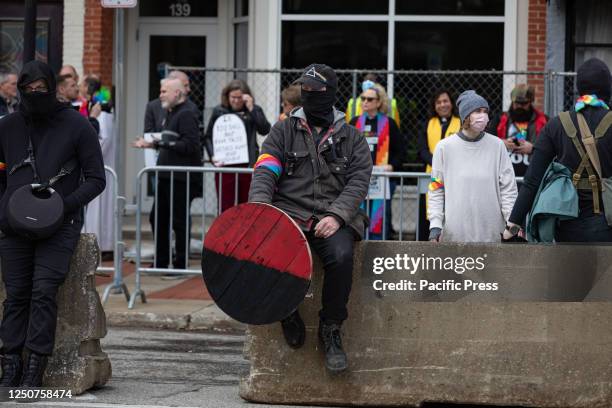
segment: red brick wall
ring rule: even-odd
[[[546,26],[547,0],[529,0],[528,23],[528,52],[527,67],[528,71],[544,71],[546,58]],[[543,109],[544,83],[544,79],[540,76],[529,78],[529,84],[534,86],[536,91],[536,106]]]
[[[85,20],[84,43],[83,64],[84,74],[96,74],[100,76],[103,85],[111,86],[112,82],[113,62],[113,44],[114,22],[114,13],[113,9],[105,9],[101,7],[99,0],[85,0]]]

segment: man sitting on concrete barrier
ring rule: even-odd
[[[18,83],[20,102],[18,111],[0,119],[0,228],[3,234],[0,238],[0,255],[2,263],[2,277],[6,291],[0,335],[2,342],[2,375],[0,387],[40,387],[48,358],[53,352],[57,319],[57,293],[68,272],[72,256],[80,236],[83,221],[82,208],[105,189],[105,173],[101,151],[96,132],[86,119],[68,105],[56,100],[56,81],[50,66],[38,61],[32,61],[23,66]],[[22,198],[21,207],[42,207],[41,201],[23,200],[24,195],[16,193],[33,189],[31,183],[51,185],[63,202],[56,210],[60,217],[48,228],[43,237],[41,232],[35,237],[13,219],[14,197]],[[27,351],[25,368],[21,356],[24,347]],[[37,222],[44,222],[46,215],[42,213]]]
[[[288,120],[277,122],[262,147],[261,154],[255,165],[255,170],[248,201],[270,203],[288,213],[303,229],[311,247],[321,257],[325,272],[322,294],[322,308],[319,314],[319,338],[325,352],[326,368],[333,372],[340,372],[348,368],[347,359],[342,347],[340,331],[341,325],[348,315],[346,307],[351,289],[352,279],[354,240],[362,238],[367,218],[358,208],[367,195],[372,167],[372,161],[367,142],[355,128],[345,123],[343,114],[334,108],[337,88],[337,76],[331,67],[319,64],[311,64],[296,82],[301,84],[302,107],[292,111]],[[281,322],[285,338],[291,347],[299,349],[305,342],[305,326],[297,310]]]

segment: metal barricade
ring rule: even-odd
[[[113,272],[113,282],[105,287],[102,297],[102,303],[106,303],[112,290],[116,294],[124,294],[127,302],[130,298],[129,290],[123,280],[123,254],[125,247],[125,243],[123,240],[122,227],[123,209],[126,201],[125,197],[119,195],[118,182],[118,177],[114,169],[105,166],[106,174],[110,176],[112,188],[113,206],[114,238],[113,267],[97,267],[98,272]],[[107,176],[107,187],[109,178]]]
[[[191,232],[191,201],[194,197],[190,194],[191,178],[198,174],[202,175],[202,192],[201,197],[203,202],[200,247],[202,247],[207,232],[206,215],[212,215],[211,223],[224,208],[223,199],[223,177],[234,177],[234,205],[238,204],[239,178],[240,174],[252,174],[253,168],[156,166],[144,168],[137,174],[136,187],[137,198],[136,209],[135,275],[135,288],[129,299],[128,307],[132,310],[138,297],[144,304],[148,301],[141,284],[141,273],[154,274],[173,274],[191,276],[201,275],[201,265],[194,269],[189,268],[189,251]],[[403,240],[407,238],[419,240],[419,228],[421,209],[420,196],[427,193],[431,175],[423,172],[385,172],[373,171],[372,176],[372,183],[378,178],[382,178],[382,198],[385,202],[382,212],[382,237],[391,238],[388,220],[396,221],[393,229],[396,234],[393,238]],[[185,218],[185,268],[173,268],[156,267],[159,223],[164,222],[168,224],[168,248],[169,264],[172,259],[172,241],[174,200],[175,196],[175,184],[184,181],[175,181],[175,176],[179,174],[184,175],[186,207]],[[159,201],[159,173],[169,173],[169,198],[168,220],[159,218],[159,207],[156,207],[152,222],[154,248],[153,265],[149,267],[143,267],[142,251],[143,245],[142,232],[144,226],[142,222],[145,175],[155,175],[155,206]],[[206,208],[206,194],[217,194],[216,209]],[[371,189],[362,206],[369,214],[370,202],[374,199],[369,194],[374,190]],[[207,175],[214,175],[219,178],[215,187],[208,186]],[[395,185],[395,194],[387,194],[387,180],[392,180]],[[388,203],[395,204],[396,209],[389,213]],[[370,231],[366,230],[365,240],[370,239]],[[410,192],[409,198],[405,197],[406,190]],[[523,180],[517,177],[517,181]]]

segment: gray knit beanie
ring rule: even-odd
[[[457,100],[457,104],[461,121],[463,123],[468,116],[473,112],[478,109],[483,108],[489,109],[488,103],[483,97],[479,95],[473,90],[466,90],[460,94]]]

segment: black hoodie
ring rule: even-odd
[[[33,182],[33,172],[30,166],[24,166],[9,174],[14,167],[20,164],[27,155],[27,136],[30,136],[34,148],[37,172],[41,181],[46,181],[58,174],[63,165],[75,157],[78,163],[76,169],[69,175],[61,179],[54,187],[64,199],[66,220],[81,220],[80,209],[103,191],[105,187],[105,170],[98,138],[90,123],[76,111],[55,100],[55,78],[50,66],[38,61],[33,61],[24,65],[17,83],[21,98],[19,110],[0,119],[0,229],[6,233],[11,233],[5,214],[6,205],[10,196],[17,188]],[[45,80],[51,98],[43,99],[48,93],[39,94],[45,103],[27,101],[29,95],[24,93],[24,86],[38,79]],[[82,174],[84,181],[80,181]]]

